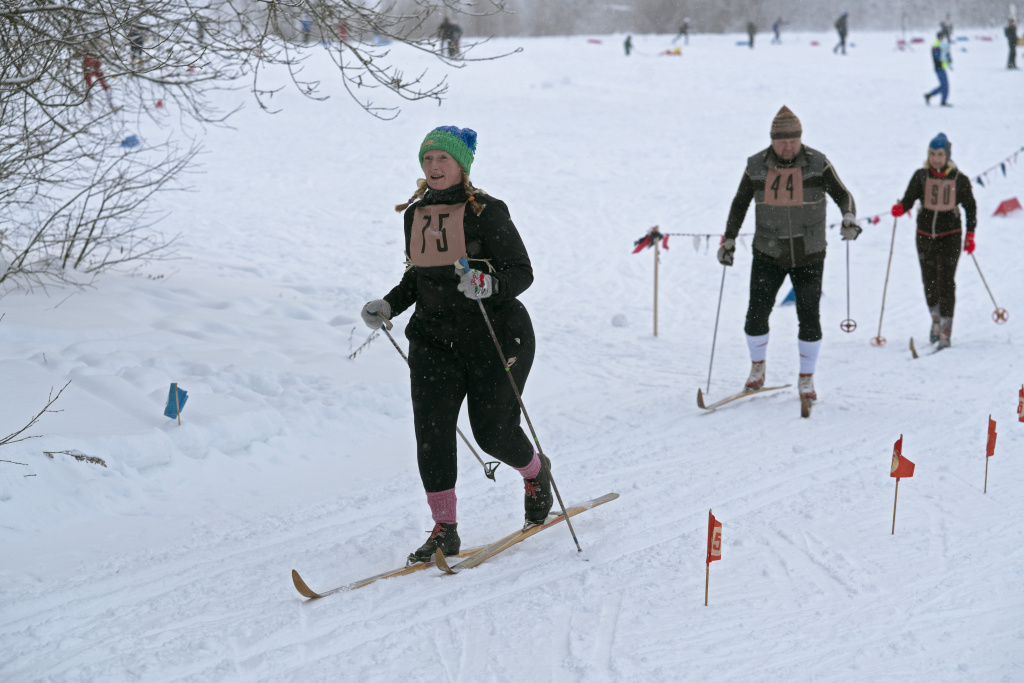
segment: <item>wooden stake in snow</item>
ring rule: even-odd
[[[654,240],[654,294],[653,317],[653,327],[654,337],[657,337],[657,323],[658,301],[658,267],[660,256],[658,241]],[[657,231],[657,226],[655,226],[654,231]]]
[[[707,544],[706,567],[705,606],[708,605],[709,574],[710,562],[721,559],[721,540],[722,526],[721,522],[717,521],[709,508],[708,542]]]
[[[634,242],[634,249],[632,253],[636,254],[646,248],[654,247],[654,296],[653,319],[653,328],[654,336],[657,337],[658,281],[658,269],[660,258],[660,248],[668,249],[668,235],[664,235],[659,232],[659,226],[653,226],[644,236]]]
[[[898,495],[898,485],[901,477],[912,477],[914,472],[915,464],[902,455],[902,450],[903,434],[894,445],[890,473],[890,477],[896,477],[896,486],[894,498],[894,505],[892,529],[892,535],[894,535],[895,526],[896,510]]]
[[[989,415],[986,454],[986,458],[985,481],[983,493],[987,493],[988,459],[993,455],[997,436],[996,429],[996,422],[992,420],[991,415]]]

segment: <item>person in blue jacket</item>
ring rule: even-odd
[[[936,95],[941,95],[941,106],[953,106],[948,103],[949,87],[947,72],[951,67],[952,60],[949,48],[949,43],[944,31],[940,31],[932,45],[931,54],[936,75],[940,84],[934,89],[924,95],[925,103],[929,104],[932,97]]]

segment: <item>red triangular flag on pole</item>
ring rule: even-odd
[[[894,445],[890,474],[890,477],[900,478],[913,476],[915,464],[902,455],[902,449],[903,435],[899,439]]]
[[[989,415],[988,428],[988,435],[986,452],[986,456],[990,457],[994,454],[994,450],[996,442],[997,433],[996,432],[996,423]]]
[[[707,556],[706,563],[709,564],[713,561],[721,560],[721,542],[722,526],[721,522],[717,521],[709,509],[708,543],[707,546]]]
[[[1018,417],[1019,422],[1024,422],[1024,386],[1023,384],[1019,394],[1019,402],[1017,411]]]

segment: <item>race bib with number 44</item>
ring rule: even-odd
[[[802,171],[800,167],[786,169],[768,169],[765,184],[764,204],[771,206],[790,207],[803,205],[803,194]]]

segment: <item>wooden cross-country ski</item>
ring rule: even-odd
[[[534,525],[515,532],[487,546],[459,562],[453,565],[449,565],[445,557],[439,550],[435,551],[435,565],[442,571],[448,574],[455,574],[464,569],[474,567],[541,531],[566,520],[566,515],[557,514],[541,525]],[[609,493],[581,504],[568,507],[566,511],[568,517],[572,517],[585,511],[611,501],[619,497],[619,493]]]
[[[698,407],[708,411],[712,411],[721,406],[736,400],[761,393],[771,391],[787,388],[792,384],[780,385],[782,386],[766,387],[755,390],[745,391],[729,396],[709,405],[705,405],[702,391],[698,387],[697,402]]]
[[[322,598],[336,593],[360,588],[380,580],[408,574],[422,570],[433,565],[428,561],[406,566],[385,572],[320,593],[316,592],[309,588],[297,571],[292,570],[292,578],[294,586],[301,595],[312,600]],[[459,553],[458,557],[467,557],[485,548],[481,546],[468,549]]]

